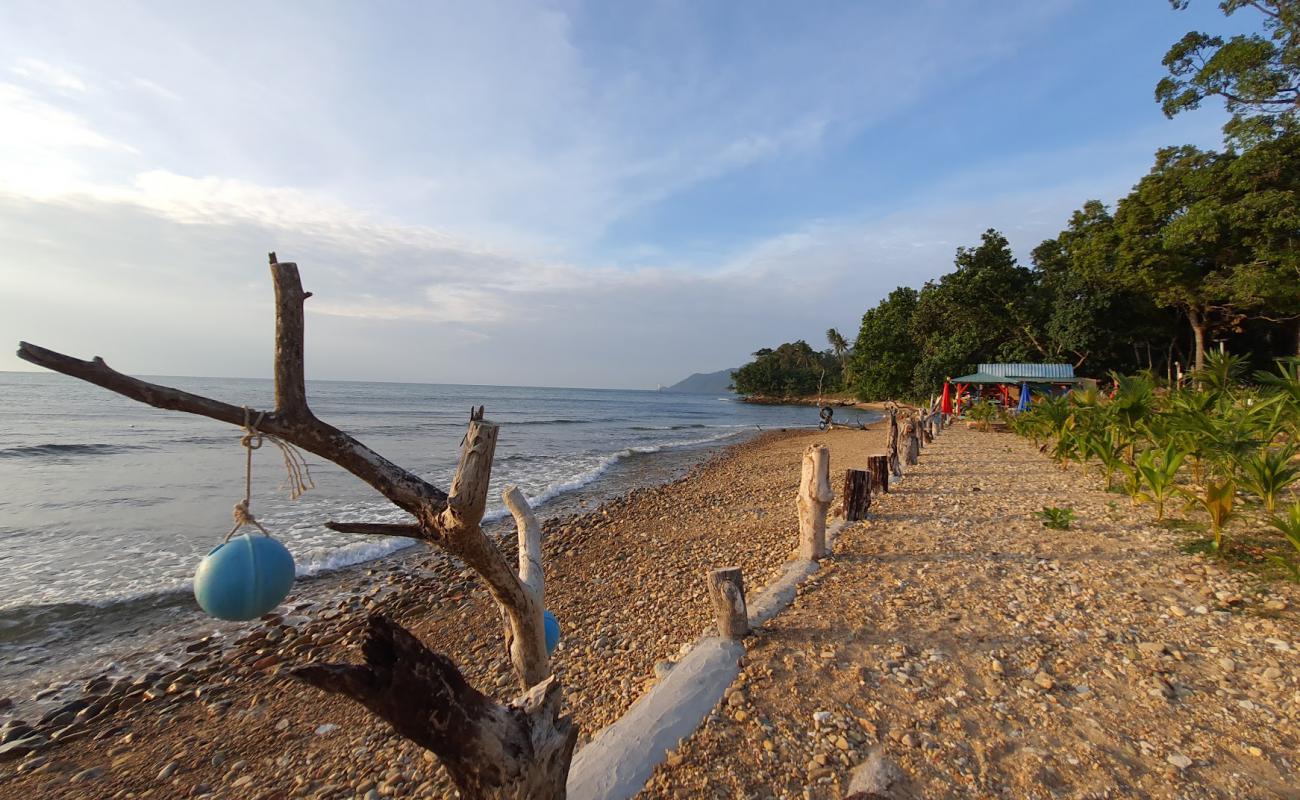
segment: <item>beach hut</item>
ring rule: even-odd
[[[969,397],[970,401],[985,400],[1000,404],[1004,408],[1022,410],[1027,407],[1031,396],[1035,394],[1054,394],[1067,392],[1087,379],[1075,376],[1073,366],[1069,364],[1036,363],[981,363],[974,373],[950,379],[949,383],[955,385],[957,398]]]

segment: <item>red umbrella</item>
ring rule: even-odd
[[[952,400],[950,393],[950,382],[945,381],[943,388],[941,403],[941,412],[950,415],[953,413]]]

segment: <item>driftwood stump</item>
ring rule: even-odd
[[[842,496],[844,517],[846,521],[857,521],[865,518],[871,502],[872,473],[863,470],[849,469],[845,475]]]
[[[873,455],[868,457],[867,468],[872,477],[872,490],[884,493],[889,493],[889,484],[890,468],[888,455]]]
[[[708,591],[716,612],[719,636],[729,639],[739,640],[749,633],[749,627],[742,570],[736,566],[711,570],[707,577]]]
[[[887,444],[887,454],[890,471],[896,477],[902,477],[902,468],[900,452],[901,448],[901,436],[896,407],[891,407],[888,412],[889,420]]]
[[[920,447],[917,423],[913,419],[909,419],[903,424],[902,437],[903,455],[904,463],[908,466],[916,465],[919,460],[919,451]]]
[[[800,528],[799,559],[818,560],[826,554],[825,532],[828,507],[833,498],[829,475],[830,452],[828,447],[814,444],[808,447],[803,457],[801,480],[797,501]]]

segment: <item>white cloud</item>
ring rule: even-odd
[[[58,67],[35,58],[20,58],[18,62],[10,67],[9,71],[15,75],[60,91],[85,92],[88,88],[85,82],[74,73],[64,68]]]

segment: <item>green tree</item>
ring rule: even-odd
[[[1230,139],[1247,144],[1296,130],[1296,115],[1300,108],[1300,3],[1295,0],[1222,0],[1219,7],[1229,16],[1246,7],[1262,14],[1262,33],[1233,36],[1229,39],[1201,32],[1189,32],[1169,49],[1163,60],[1170,73],[1158,83],[1154,94],[1168,117],[1197,107],[1210,97],[1222,98],[1232,117],[1223,130]],[[1188,0],[1171,0],[1171,5],[1178,11],[1187,7]]]
[[[734,372],[732,376],[733,387],[742,395],[786,396],[801,396],[839,389],[839,362],[832,353],[816,351],[802,339],[792,343],[785,343],[775,349],[765,348],[754,353],[755,359]]]
[[[1152,347],[1161,352],[1176,334],[1168,314],[1155,307],[1149,296],[1130,291],[1105,277],[1118,257],[1119,240],[1112,215],[1100,201],[1089,200],[1071,216],[1068,227],[1055,238],[1042,242],[1031,255],[1039,275],[1046,306],[1045,335],[1047,355],[1051,360],[1070,360],[1078,370],[1086,363],[1093,375],[1114,371],[1126,373],[1153,367]]]
[[[897,399],[910,393],[910,383],[918,358],[919,352],[911,337],[911,323],[918,301],[918,291],[909,287],[898,287],[875,307],[864,314],[850,363],[850,370],[853,376],[852,389],[859,398],[865,400]]]
[[[1045,307],[1036,274],[1017,262],[1004,235],[991,228],[983,234],[979,247],[958,249],[955,261],[956,269],[936,282],[928,282],[920,293],[910,329],[920,357],[913,373],[913,390],[919,394],[934,390],[945,378],[962,373],[967,367],[982,361],[1025,361],[1047,356],[1042,325]]]

